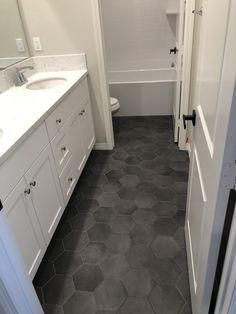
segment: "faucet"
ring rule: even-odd
[[[15,85],[17,86],[21,86],[28,82],[28,81],[24,74],[25,71],[23,71],[28,69],[32,70],[35,68],[32,66],[22,66],[24,67],[20,67],[16,68],[16,78]]]

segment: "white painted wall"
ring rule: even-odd
[[[34,55],[71,54],[85,52],[87,56],[87,60],[90,77],[90,87],[92,102],[93,112],[97,142],[102,143],[106,142],[106,136],[105,132],[103,108],[101,90],[101,85],[98,67],[98,54],[96,48],[95,34],[93,22],[92,9],[92,1],[86,0],[70,0],[69,2],[65,0],[42,0],[33,2],[30,0],[19,0],[22,8],[30,40],[30,44]],[[34,52],[32,48],[32,37],[40,37],[43,49],[43,52]]]
[[[176,29],[176,15],[167,15],[166,12],[170,6],[174,6],[168,0],[101,0],[102,13],[108,69],[110,71],[118,70],[139,69],[170,67],[171,62],[175,60],[175,57],[169,55],[169,49],[175,47],[176,37],[175,31]],[[171,2],[176,2],[178,0],[173,0]]]

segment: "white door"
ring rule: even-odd
[[[207,314],[210,302],[220,242],[230,185],[233,184],[232,169],[234,169],[235,155],[230,160],[227,153],[233,142],[235,147],[235,137],[230,134],[231,123],[230,122],[232,110],[236,105],[233,100],[236,71],[236,43],[235,39],[236,19],[235,0],[203,0],[203,15],[197,17],[203,19],[200,36],[200,51],[197,62],[197,75],[195,83],[195,96],[193,101],[197,116],[196,125],[192,133],[191,160],[187,207],[186,236],[192,305],[194,314]],[[236,123],[234,118],[232,125]]]
[[[87,157],[89,155],[92,149],[95,142],[95,136],[93,120],[91,109],[91,105],[89,101],[84,105],[84,106],[80,114],[80,119],[82,135],[83,140],[86,154]]]
[[[33,165],[28,171],[25,176],[28,184],[31,190],[31,197],[44,237],[47,244],[49,243],[55,230],[62,215],[64,208],[64,204],[61,191],[59,182],[54,164],[54,162],[50,146],[48,145],[46,149],[41,153],[39,157]]]
[[[39,222],[36,216],[30,197],[30,190],[23,177],[3,204],[3,209],[2,213],[6,216],[10,228],[15,238],[18,247],[27,270],[29,275],[33,279],[45,252],[46,248],[41,231],[39,226]]]
[[[183,47],[185,19],[185,8],[186,4],[185,0],[180,0],[179,3],[179,14],[177,14],[176,27],[176,47],[178,50],[177,55],[176,68],[177,74],[177,78],[175,86],[174,97],[173,107],[174,127],[174,141],[178,143],[179,135],[179,129],[181,121],[180,120],[180,109],[181,97],[182,81],[182,77],[183,55]]]

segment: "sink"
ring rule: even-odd
[[[44,79],[36,80],[27,84],[26,87],[27,89],[32,90],[38,90],[49,89],[55,87],[64,83],[67,81],[65,78],[56,77],[54,78],[48,78]]]

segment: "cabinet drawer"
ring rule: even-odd
[[[72,155],[71,150],[71,145],[69,141],[68,140],[68,127],[66,124],[59,132],[53,140],[52,139],[51,145],[56,165],[57,169],[58,175],[60,175],[67,162],[71,156]]]
[[[44,123],[33,132],[12,154],[0,167],[0,197],[3,202],[7,196],[13,189],[20,180],[24,174],[29,168],[34,161],[48,144],[49,142],[45,125]]]
[[[64,169],[63,170],[62,174],[60,176],[60,181],[64,197],[65,202],[65,206],[67,204],[74,189],[76,182],[74,167],[73,162],[73,156],[71,156]]]
[[[86,77],[79,85],[74,88],[52,113],[46,120],[46,124],[50,140],[51,140],[65,123],[66,121],[80,103],[84,101],[84,99],[89,98],[89,93],[87,79]]]

